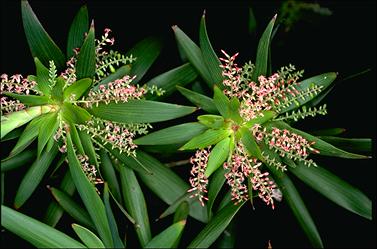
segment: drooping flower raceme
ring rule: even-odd
[[[198,196],[200,202],[203,206],[207,189],[208,177],[215,170],[207,169],[208,165],[217,167],[222,164],[226,181],[231,189],[231,197],[235,204],[253,197],[257,196],[274,209],[274,200],[281,200],[281,193],[264,165],[283,171],[287,170],[287,162],[294,161],[300,161],[309,166],[316,166],[315,162],[307,157],[312,153],[316,154],[321,152],[313,147],[315,141],[309,141],[301,135],[287,129],[275,126],[281,120],[295,120],[302,119],[308,116],[322,115],[326,114],[326,105],[319,108],[304,108],[290,112],[285,112],[293,105],[298,106],[300,100],[306,100],[317,94],[322,90],[322,86],[314,84],[307,88],[301,90],[299,80],[304,71],[297,71],[293,65],[281,68],[278,72],[270,76],[258,75],[256,82],[253,77],[254,67],[253,63],[247,63],[241,68],[235,63],[238,53],[232,56],[222,51],[226,58],[220,58],[222,71],[224,90],[215,89],[215,95],[214,100],[216,105],[216,97],[228,105],[227,109],[223,109],[222,116],[216,116],[217,121],[222,120],[222,126],[213,127],[215,115],[202,115],[198,120],[220,134],[225,130],[229,130],[230,142],[218,142],[213,150],[205,149],[198,150],[191,160],[193,165],[190,181],[192,187],[189,191],[195,193],[191,196]],[[228,151],[225,157],[220,154]],[[194,138],[186,144],[193,143]]]

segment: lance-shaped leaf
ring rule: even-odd
[[[115,170],[111,160],[107,152],[103,149],[101,149],[98,153],[98,154],[100,158],[101,166],[100,168],[101,174],[107,183],[106,184],[113,194],[115,198],[118,202],[121,202],[121,196],[120,185],[119,185]]]
[[[210,113],[216,114],[219,112],[218,111],[212,99],[206,96],[191,90],[185,88],[180,86],[177,86],[177,90],[183,95],[191,102],[202,109]]]
[[[195,122],[191,122],[169,127],[146,135],[135,140],[134,139],[134,143],[138,145],[153,145],[176,144],[181,144],[186,142],[195,136],[203,133],[207,128],[203,125],[199,123]]]
[[[244,127],[240,129],[241,135],[241,139],[243,144],[250,155],[250,156],[258,158],[260,160],[264,161],[261,151],[259,147],[249,129],[248,129]]]
[[[1,172],[9,171],[24,165],[30,162],[35,158],[35,150],[26,150],[18,155],[17,157],[9,157],[2,160],[1,161]]]
[[[58,123],[57,113],[48,113],[50,114],[46,114],[45,122],[41,124],[39,128],[38,139],[38,151],[37,156],[41,155],[42,151],[51,137],[53,136],[58,128],[59,122]]]
[[[88,111],[80,107],[67,102],[65,102],[62,107],[63,118],[66,122],[74,124],[81,124],[87,121],[91,118],[91,116],[88,112]]]
[[[316,136],[334,136],[339,135],[345,132],[347,130],[344,128],[327,128],[329,129],[325,129],[310,131],[309,133]]]
[[[68,58],[72,57],[74,54],[74,49],[79,48],[81,47],[84,41],[85,35],[89,28],[89,23],[88,10],[86,5],[83,5],[79,10],[73,20],[69,30],[67,42],[67,48],[66,53]]]
[[[22,238],[29,242],[36,247],[41,248],[86,248],[84,245],[65,234],[35,219],[13,210],[7,207],[2,205],[1,208],[1,225],[8,230],[16,234]]]
[[[38,57],[43,64],[47,66],[50,60],[53,60],[58,69],[61,70],[65,67],[65,56],[59,48],[54,42],[45,30],[39,21],[28,2],[29,1],[23,0],[21,2],[21,8],[23,25],[26,37],[33,57]]]
[[[274,127],[274,126],[281,129],[286,129],[291,131],[303,137],[309,141],[316,142],[311,146],[320,151],[319,155],[330,156],[331,156],[354,159],[365,159],[370,157],[362,155],[361,155],[348,152],[340,149],[316,137],[297,129],[295,129],[283,122],[280,121],[276,122],[269,122],[269,123],[265,125],[269,127]]]
[[[186,220],[189,213],[190,205],[187,201],[184,201],[180,203],[176,209],[174,214],[173,223],[180,222],[178,221]]]
[[[62,216],[64,211],[59,204],[55,202],[51,202],[51,203],[48,207],[44,218],[44,222],[49,225],[53,227],[57,226],[56,225],[59,221]],[[67,171],[61,182],[60,187],[60,189],[66,193],[68,195],[72,196],[75,191],[75,186],[73,182],[69,171]]]
[[[297,167],[293,168],[290,168],[290,171],[301,180],[320,193],[326,197],[340,206],[350,211],[370,220],[372,219],[372,203],[370,199],[366,196],[359,190],[344,181],[335,175],[321,167],[311,167],[309,168],[302,163],[297,161]]]
[[[202,149],[207,147],[207,146],[215,144],[227,137],[231,134],[231,131],[227,129],[215,129],[217,130],[212,129],[208,129],[208,130],[201,134],[193,138],[180,148],[179,150],[183,150]]]
[[[315,224],[300,195],[292,182],[287,175],[279,171],[273,166],[268,166],[273,175],[274,179],[282,192],[285,199],[299,223],[302,228],[307,236],[310,242],[314,247],[319,248],[323,248],[323,244]],[[312,169],[313,167],[309,168]]]
[[[37,82],[37,86],[38,90],[42,92],[44,95],[49,96],[51,91],[49,79],[50,78],[49,73],[49,69],[44,65],[42,63],[36,56],[34,59],[36,70],[36,77],[35,81]],[[45,65],[49,65],[49,62],[48,64]]]
[[[11,97],[16,99],[20,101],[24,104],[28,106],[35,106],[48,104],[49,100],[50,99],[46,96],[30,95],[23,95],[12,93],[4,92],[3,94]]]
[[[205,13],[203,13],[200,24],[199,37],[200,47],[204,60],[205,65],[206,65],[212,80],[212,84],[215,84],[219,86],[222,86],[222,81],[223,79],[222,75],[222,71],[220,67],[221,64],[216,54],[213,49],[208,36],[206,26]]]
[[[199,74],[210,87],[212,87],[215,82],[212,81],[212,78],[208,69],[207,68],[206,64],[204,63],[204,59],[202,53],[200,49],[178,26],[173,26],[172,28],[175,34],[176,39],[182,50],[187,57],[189,61],[195,68],[198,72]]]
[[[129,51],[128,51],[126,55],[136,57],[136,61],[131,64],[131,70],[130,75],[134,76],[134,75],[138,76],[133,80],[133,84],[137,84],[143,77],[159,55],[161,50],[162,46],[160,39],[153,37],[149,37],[139,42]]]
[[[88,229],[84,227],[77,224],[72,224],[72,227],[75,232],[84,244],[89,248],[105,248],[105,247],[100,239],[92,232]]]
[[[76,75],[78,80],[85,78],[93,78],[95,73],[96,67],[96,61],[95,42],[95,38],[94,23],[92,22],[91,26],[82,46],[78,55],[76,66]]]
[[[75,221],[79,223],[92,229],[96,229],[87,211],[85,210],[72,199],[69,195],[58,189],[52,187],[48,189],[51,191],[51,192],[54,198],[57,202],[70,216],[74,218]]]
[[[266,75],[267,71],[268,63],[268,56],[271,39],[271,36],[273,28],[277,15],[275,15],[269,23],[261,37],[258,45],[256,57],[255,68],[253,72],[252,79],[252,81],[256,82],[259,76],[264,75]]]
[[[287,107],[282,109],[280,112],[281,113],[287,112],[297,108],[305,104],[310,101],[317,95],[321,92],[322,92],[327,88],[329,87],[332,82],[336,79],[337,75],[335,72],[329,72],[306,79],[297,84],[295,88],[300,92],[310,91],[310,88],[314,86],[320,86],[322,87],[320,91],[316,91],[316,92],[311,91],[310,98],[307,97],[303,98],[300,97],[296,98],[297,102],[292,104]]]
[[[214,95],[213,100],[216,107],[220,114],[225,118],[230,118],[230,109],[229,111],[230,102],[226,95],[223,93],[221,89],[216,86],[214,88]]]
[[[191,64],[187,63],[155,77],[146,83],[147,86],[157,86],[165,91],[162,97],[166,97],[173,93],[176,89],[176,85],[184,86],[193,81],[197,78],[197,71],[193,68]],[[159,98],[159,96],[153,95],[149,99],[153,100]]]
[[[152,101],[146,100],[131,100],[128,102],[123,103],[119,103],[99,104],[98,106],[94,106],[90,109],[86,109],[92,114],[100,118],[117,122],[128,123],[148,123],[159,122],[173,119],[187,115],[195,111],[197,109],[194,107],[177,105],[173,104]]]
[[[251,34],[255,33],[257,26],[257,24],[255,16],[253,11],[251,7],[249,7],[248,16],[248,30],[249,34]]]
[[[16,194],[14,204],[15,208],[19,208],[27,201],[41,181],[46,172],[57,154],[58,150],[56,144],[49,152],[45,152],[32,164],[23,178],[20,184]]]
[[[277,115],[276,114],[276,113],[272,111],[262,111],[263,116],[259,116],[245,123],[244,127],[248,128],[252,128],[255,124],[262,124],[268,121]]]
[[[95,225],[97,231],[101,239],[106,247],[113,247],[113,242],[111,232],[107,218],[105,208],[103,203],[97,193],[94,186],[88,179],[83,171],[79,161],[74,150],[71,138],[69,132],[67,135],[67,148],[69,164],[70,171],[74,182],[82,200],[91,218]]]
[[[186,223],[186,220],[182,220],[176,223],[175,223],[167,228],[159,234],[154,237],[149,243],[145,245],[145,248],[173,248],[179,238],[180,238]]]
[[[116,80],[117,79],[123,78],[124,76],[129,74],[131,70],[131,69],[130,65],[124,65],[119,68],[113,73],[108,76],[100,81],[99,83],[94,86],[91,90],[98,90],[99,86],[102,85],[103,85]]]
[[[23,128],[19,128],[15,129],[9,133],[1,139],[1,142],[3,142],[15,139],[20,137],[23,131]]]
[[[220,167],[228,157],[229,155],[229,149],[230,139],[231,138],[227,137],[226,138],[216,144],[214,148],[212,149],[210,154],[208,158],[208,161],[205,173],[205,176],[208,177]]]
[[[188,248],[207,248],[212,245],[212,244],[221,234],[226,228],[229,224],[235,215],[245,202],[244,201],[235,206],[234,203],[230,203],[216,214],[208,224],[204,228],[195,238],[189,245]]]
[[[365,153],[371,153],[372,151],[372,139],[368,138],[346,138],[330,136],[320,136],[319,138],[339,148],[350,151],[354,152]]]
[[[216,198],[225,182],[226,179],[224,175],[225,173],[224,169],[222,168],[220,168],[216,170],[209,182],[208,191],[208,198],[207,207],[209,216],[209,220],[211,220],[213,215],[212,208]]]
[[[67,87],[64,91],[64,99],[70,101],[74,101],[79,99],[86,91],[91,85],[92,81],[90,78],[85,78],[75,82],[71,85]]]
[[[241,124],[243,121],[242,116],[241,118],[239,110],[240,108],[240,101],[235,97],[234,97],[230,100],[229,105],[229,117],[238,124]]]
[[[90,164],[94,165],[98,168],[99,163],[98,162],[94,146],[93,147],[93,142],[90,135],[84,131],[78,130],[79,136],[80,136],[80,140],[84,149],[85,153],[89,158],[89,160]]]
[[[151,234],[148,215],[147,208],[143,193],[138,182],[135,174],[132,169],[128,168],[124,166],[120,166],[121,183],[123,195],[124,203],[128,211],[135,220],[135,229],[139,239],[141,246],[144,247],[151,239]]]
[[[222,116],[216,115],[206,114],[208,115],[201,115],[197,117],[197,118],[199,122],[200,123],[210,128],[216,129],[224,127],[225,129],[225,124],[224,119]]]
[[[55,111],[55,107],[50,105],[45,105],[43,106],[39,106],[31,107],[27,109],[15,112],[2,116],[1,117],[1,138],[2,138],[7,134],[13,130],[27,123],[33,119],[43,114],[47,113],[51,111]]]

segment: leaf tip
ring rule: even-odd
[[[172,25],[171,27],[175,33],[176,29],[177,31],[178,26],[176,25]]]
[[[277,17],[277,12],[272,19],[275,21]]]
[[[93,18],[90,25],[90,29],[94,29],[94,20]]]
[[[205,18],[206,13],[206,9],[203,10],[202,18]]]

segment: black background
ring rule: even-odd
[[[58,45],[65,52],[66,38],[71,21],[82,4],[87,3],[90,17],[95,19],[96,32],[99,36],[105,27],[112,28],[116,41],[114,49],[125,52],[137,42],[151,34],[164,38],[164,46],[159,58],[145,77],[143,81],[157,75],[181,64],[171,25],[177,25],[195,41],[198,41],[199,21],[204,9],[206,9],[207,29],[217,55],[222,48],[230,53],[240,52],[239,60],[240,64],[250,59],[254,61],[258,39],[272,16],[279,11],[280,1],[258,1],[198,2],[180,1],[172,2],[150,1],[79,1],[29,1],[42,24]],[[329,115],[299,123],[297,127],[304,127],[308,130],[335,127],[343,127],[347,130],[344,137],[366,137],[373,138],[375,152],[376,104],[376,5],[374,1],[329,1],[319,3],[333,11],[333,15],[316,23],[300,22],[288,34],[280,30],[274,39],[272,46],[272,57],[274,70],[291,63],[305,70],[305,78],[325,72],[336,71],[340,79],[369,68],[370,72],[356,78],[340,83],[326,99],[328,105]],[[332,203],[296,179],[292,176],[321,234],[325,247],[352,248],[376,247],[376,235],[375,219],[369,221],[345,210]],[[236,247],[267,247],[267,241],[271,240],[272,247],[310,247],[308,241],[285,203],[279,203],[273,212],[258,201],[254,212],[248,203],[241,210],[236,219]],[[2,1],[1,12],[1,71],[10,75],[17,73],[27,75],[35,72],[33,61],[24,34],[21,20],[20,5],[18,1]],[[322,165],[362,191],[373,200],[373,217],[375,217],[376,175],[375,159],[367,160],[348,160],[333,158],[322,158],[317,160]],[[152,227],[152,234],[156,234],[169,224],[170,220],[156,222],[152,221],[167,207],[145,188]],[[47,194],[47,190],[42,186],[21,211],[36,217],[43,213],[45,203],[40,199]],[[6,184],[14,186],[6,193],[6,204],[11,205],[14,192],[13,187],[19,185],[23,170],[7,175]],[[191,218],[187,225],[182,245],[185,247],[202,226]],[[256,36],[247,34],[247,6],[252,6],[257,20],[257,29]],[[29,245],[6,231],[2,236],[2,247],[25,246]],[[57,227],[72,234],[69,227],[70,221],[68,216],[64,216],[65,220]],[[130,240],[136,241],[135,235],[130,227],[125,224]],[[177,171],[186,177],[189,169],[184,166]],[[182,97],[176,94],[167,101],[182,101]],[[129,247],[138,245],[130,242]]]

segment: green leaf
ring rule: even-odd
[[[186,223],[185,219],[180,221],[176,223],[175,223],[167,228],[159,234],[154,237],[149,243],[145,245],[145,248],[173,248],[179,238],[180,238]]]
[[[225,182],[226,179],[224,175],[225,173],[224,169],[221,166],[220,168],[216,170],[209,182],[208,193],[208,198],[207,207],[209,215],[209,221],[210,219],[211,221],[213,212],[212,213],[212,208],[216,198]]]
[[[187,115],[195,111],[197,109],[194,107],[184,106],[166,103],[144,100],[131,100],[124,103],[119,103],[99,104],[98,106],[94,106],[90,109],[87,110],[95,116],[100,118],[117,122],[128,123],[150,123],[164,121],[173,119]]]
[[[99,167],[98,168],[99,162],[98,164],[97,156],[93,143],[91,136],[85,132],[80,130],[78,130],[80,140],[84,149],[85,154],[89,157],[89,160],[90,164],[94,165],[97,167],[97,171]]]
[[[216,114],[219,112],[218,111],[212,99],[206,96],[191,90],[185,88],[180,86],[176,86],[177,90],[183,95],[191,102],[202,109],[210,113]]]
[[[229,111],[230,102],[226,95],[222,92],[223,91],[216,86],[214,88],[214,95],[213,100],[216,107],[221,115],[225,118],[230,118],[230,109]]]
[[[108,76],[100,81],[99,83],[94,86],[91,90],[98,90],[99,86],[102,85],[103,85],[116,80],[117,79],[123,78],[124,76],[129,74],[131,70],[131,69],[130,65],[124,65],[119,68],[113,73]]]
[[[42,151],[51,137],[53,136],[58,128],[59,123],[57,117],[58,117],[57,113],[49,113],[51,114],[46,114],[45,122],[41,124],[39,128],[38,139],[38,153],[37,151],[38,158],[41,155]]]
[[[330,136],[320,136],[319,138],[339,148],[350,151],[358,153],[371,153],[372,151],[372,139],[368,138],[346,138]]]
[[[222,76],[222,71],[220,67],[221,63],[213,49],[208,36],[206,28],[205,13],[203,13],[200,24],[199,37],[200,47],[204,61],[204,62],[207,67],[209,74],[211,78],[211,84],[214,84],[222,86],[223,77]]]
[[[76,156],[73,146],[71,138],[69,132],[67,135],[67,147],[69,166],[72,177],[77,189],[84,204],[90,216],[96,227],[96,229],[101,239],[106,247],[113,247],[113,242],[111,232],[107,218],[105,208],[93,185],[88,179],[85,174]]]
[[[268,121],[276,116],[276,113],[272,111],[262,111],[263,116],[260,116],[253,119],[245,123],[244,127],[248,128],[252,128],[255,124],[262,124]]]
[[[180,148],[179,150],[183,150],[202,149],[207,147],[207,146],[215,144],[219,142],[230,135],[231,131],[227,129],[219,129],[215,130],[211,129],[208,129],[208,130],[201,134],[193,138]]]
[[[66,212],[77,222],[85,226],[89,227],[93,229],[95,227],[87,211],[77,204],[69,195],[58,189],[51,187],[49,189],[54,198],[57,202],[64,210]]]
[[[8,93],[6,92],[2,94],[12,97],[20,101],[24,104],[28,106],[35,106],[47,104],[49,102],[49,98],[47,96],[29,95],[23,95],[12,93]]]
[[[225,124],[224,119],[222,116],[208,114],[206,115],[201,115],[197,117],[197,118],[199,122],[200,123],[210,128],[216,129],[221,128],[225,128]]]
[[[1,172],[12,170],[21,166],[25,165],[35,158],[35,150],[26,150],[21,153],[16,157],[9,157],[2,160],[1,161]]]
[[[1,142],[9,141],[20,137],[24,129],[21,127],[13,130],[1,139]]]
[[[205,173],[205,176],[208,177],[220,167],[228,157],[229,155],[229,149],[230,139],[231,138],[227,137],[226,138],[217,143],[213,149],[212,150],[209,156],[207,165]]]
[[[309,133],[316,136],[335,136],[341,134],[347,130],[343,128],[329,128],[327,129],[323,129],[319,130],[311,131]]]
[[[63,233],[37,220],[2,205],[1,208],[1,225],[8,230],[16,234],[22,238],[29,242],[36,247],[43,248],[85,248],[85,246]]]
[[[100,168],[101,174],[107,183],[108,186],[113,194],[115,198],[118,202],[121,202],[121,192],[119,183],[115,172],[114,167],[109,156],[105,150],[101,149],[102,150],[99,150],[98,154],[100,158],[101,166]]]
[[[61,76],[60,76],[56,78],[56,80],[55,84],[51,90],[51,98],[57,102],[62,102],[64,101],[63,92],[63,88],[65,87],[66,83],[63,77]]]
[[[86,4],[79,9],[79,10],[73,20],[69,30],[67,42],[67,48],[66,55],[67,53],[67,58],[71,58],[74,54],[74,49],[79,48],[81,47],[84,41],[85,35],[89,28],[89,23],[88,10]]]
[[[277,15],[275,15],[269,23],[261,37],[258,45],[256,57],[255,68],[253,72],[252,79],[252,81],[256,82],[259,76],[263,75],[265,76],[267,72],[268,62],[268,56],[270,45],[270,41],[273,28]]]
[[[80,124],[84,123],[90,119],[91,119],[91,115],[84,109],[80,107],[67,102],[65,102],[62,107],[62,110],[63,118],[66,122],[74,124]]]
[[[65,57],[64,55],[45,30],[39,21],[29,4],[28,1],[22,0],[21,3],[21,8],[23,25],[26,37],[33,57],[38,57],[45,66],[49,65],[49,61],[52,60],[54,61],[57,68],[61,71],[65,66]]]
[[[27,201],[41,181],[42,179],[56,155],[58,150],[56,145],[48,152],[43,152],[40,158],[35,160],[26,173],[23,178],[18,188],[15,198],[14,204],[15,208],[19,208]]]
[[[243,127],[240,129],[241,135],[241,139],[243,144],[248,152],[250,156],[255,157],[262,161],[264,161],[261,151],[259,147],[249,129]]]
[[[159,55],[162,47],[161,40],[154,37],[149,37],[144,39],[136,44],[131,50],[127,52],[126,56],[131,56],[136,57],[136,61],[131,64],[131,70],[130,75],[134,76],[134,75],[138,76],[133,80],[133,84],[137,84],[143,77]]]
[[[49,225],[53,227],[55,227],[57,223],[58,223],[64,212],[60,205],[55,202],[51,202],[47,209],[44,219],[44,222]],[[64,176],[62,182],[61,180],[60,189],[63,191],[68,195],[72,196],[75,191],[75,186],[72,180],[71,175],[69,171],[67,171]]]
[[[201,50],[178,26],[173,26],[172,28],[175,34],[176,39],[182,50],[191,64],[195,67],[199,74],[210,87],[212,87],[215,82],[212,81],[212,78],[208,69],[204,61],[204,59]]]
[[[178,221],[186,220],[189,213],[190,206],[189,202],[185,201],[184,201],[180,203],[176,209],[174,214],[173,223],[180,222]]]
[[[318,94],[328,88],[335,79],[336,79],[337,75],[335,72],[328,72],[330,73],[326,73],[309,78],[302,81],[300,83],[296,85],[296,89],[300,92],[302,92],[314,85],[321,86],[323,86],[322,87],[321,91],[316,94]],[[315,98],[315,94],[313,92],[313,96],[310,98],[304,98],[306,99],[299,98],[297,99],[298,103],[298,104],[293,103],[289,106],[281,110],[280,113],[283,113],[297,108],[309,102],[314,98]]]
[[[241,118],[239,110],[240,108],[240,101],[235,97],[234,97],[230,100],[229,105],[229,114],[230,118],[238,124],[241,124],[243,121],[242,116]]]
[[[67,87],[64,91],[64,100],[69,101],[74,101],[80,99],[80,98],[92,84],[92,80],[89,78],[85,78],[75,82],[71,85]]]
[[[255,33],[257,26],[257,24],[255,16],[253,11],[251,7],[249,7],[248,24],[248,30],[249,34],[251,34]]]
[[[143,193],[137,180],[135,174],[132,169],[122,166],[121,165],[120,170],[121,183],[124,201],[125,206],[128,211],[135,220],[135,229],[139,239],[141,246],[144,247],[151,239],[151,234],[148,215],[147,208],[144,197]]]
[[[347,152],[347,151],[342,150],[316,137],[304,132],[297,129],[295,129],[291,127],[287,124],[283,122],[271,122],[265,125],[271,127],[276,127],[282,129],[286,129],[303,137],[309,141],[314,142],[316,142],[311,146],[314,148],[320,151],[319,155],[327,156],[331,156],[344,158],[357,159],[365,159],[370,157],[362,155]]]
[[[79,80],[85,78],[93,78],[95,74],[96,66],[96,61],[95,42],[95,38],[94,23],[92,23],[87,36],[86,37],[81,48],[77,58],[76,68],[76,72],[77,80]]]
[[[85,154],[85,152],[82,144],[81,141],[78,131],[75,125],[71,123],[69,123],[69,129],[70,131],[73,144],[75,145],[79,154]]]
[[[235,222],[233,219],[221,235],[216,242],[215,247],[220,249],[221,248],[235,248],[236,236],[237,232],[236,229]]]
[[[36,57],[35,56],[34,61],[36,69],[36,77],[37,87],[44,95],[49,96],[51,91],[49,79],[50,79],[49,72],[49,68],[42,64],[42,62]],[[49,67],[49,65],[48,61],[46,65],[48,65]]]
[[[187,63],[155,77],[147,82],[145,85],[150,86],[154,85],[166,91],[161,97],[166,97],[173,93],[176,89],[176,85],[184,86],[193,81],[197,78],[197,71],[193,68],[191,64]],[[159,98],[159,96],[153,95],[150,99],[155,99]]]
[[[207,128],[203,125],[199,123],[195,122],[191,122],[169,127],[146,135],[135,140],[134,139],[134,143],[138,145],[154,145],[177,144],[181,144],[186,142],[193,137],[198,135],[204,132]]]
[[[100,239],[92,232],[86,228],[77,224],[72,224],[72,227],[75,232],[81,240],[88,248],[105,248],[105,247]]]
[[[109,192],[109,187],[106,181],[104,187],[104,192],[103,199],[106,211],[107,217],[108,218],[112,236],[113,237],[114,245],[115,248],[125,248],[125,247],[121,239],[120,240],[117,224],[114,215],[112,211],[110,202],[109,197],[110,199]]]
[[[297,162],[297,167],[293,168],[290,168],[290,171],[301,180],[320,193],[330,200],[342,207],[367,219],[372,220],[372,203],[370,199],[366,196],[359,190],[349,184],[330,172],[321,167],[306,167],[302,162]]]
[[[267,166],[273,174],[274,179],[282,192],[285,199],[299,223],[302,228],[307,236],[311,244],[316,248],[323,248],[323,244],[315,224],[300,195],[292,182],[287,175],[279,171],[273,166]],[[289,169],[292,170],[292,168]]]
[[[216,214],[209,223],[208,223],[188,246],[188,248],[207,248],[212,245],[212,244],[221,234],[226,228],[229,224],[235,215],[245,202],[244,201],[235,206],[234,203],[230,203]]]

